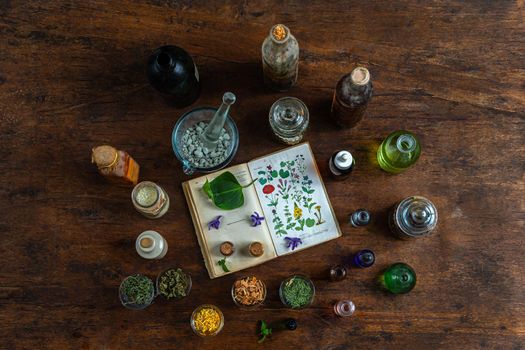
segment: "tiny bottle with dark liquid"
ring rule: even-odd
[[[165,96],[169,103],[178,108],[189,106],[197,99],[200,93],[200,89],[199,74],[196,66],[191,56],[183,49],[176,46],[169,45],[160,47],[149,57],[147,65],[147,76],[151,85]]]
[[[345,128],[353,128],[359,121],[363,119],[368,103],[372,96],[373,90],[369,71],[363,67],[357,67],[350,73],[342,77],[337,84],[334,94],[332,103],[331,112],[332,117],[339,126]]]
[[[338,151],[333,154],[329,160],[329,169],[333,178],[337,180],[343,180],[347,178],[353,170],[355,165],[355,161],[352,155],[349,151],[344,150]]]

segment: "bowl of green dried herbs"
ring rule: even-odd
[[[158,294],[162,295],[165,299],[181,299],[189,295],[192,285],[191,276],[183,271],[179,268],[171,268],[164,271],[159,274],[156,281]]]
[[[300,309],[305,308],[312,304],[315,296],[315,287],[312,281],[307,277],[303,275],[292,275],[281,283],[279,290],[279,295],[282,302],[286,307],[294,309]]]
[[[119,297],[121,302],[124,307],[135,310],[143,309],[151,305],[155,297],[155,288],[152,280],[144,275],[137,274],[129,276],[123,280],[119,288]]]

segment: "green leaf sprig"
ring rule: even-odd
[[[265,321],[261,320],[260,323],[261,324],[260,329],[260,333],[259,331],[260,338],[258,342],[259,343],[263,343],[266,338],[272,334],[272,329],[268,327],[268,326]]]
[[[203,190],[217,207],[224,210],[232,210],[241,207],[244,203],[243,189],[252,185],[257,179],[254,180],[250,183],[244,186],[240,185],[236,177],[229,171],[223,173],[211,181],[206,180],[205,184],[203,186]]]
[[[230,272],[230,271],[227,266],[226,263],[226,257],[223,257],[225,258],[219,260],[218,263],[218,265],[220,265],[224,272]]]

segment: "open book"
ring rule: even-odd
[[[304,143],[253,160],[247,163],[226,168],[215,173],[190,180],[182,184],[206,266],[211,279],[266,262],[279,256],[296,252],[341,236],[341,232],[316,165],[309,143]],[[256,179],[255,184],[244,189],[244,205],[234,210],[222,210],[216,207],[204,192],[202,188],[207,178],[209,181],[226,171],[232,172],[241,185],[246,185]],[[226,259],[227,273],[219,263],[223,257],[219,250],[220,244],[227,241],[232,242],[236,251]],[[248,252],[248,246],[255,241],[264,244],[264,255],[257,257],[251,256]],[[251,227],[250,215],[256,212],[264,218],[260,226]],[[218,229],[208,227],[209,223],[221,214],[221,223]]]

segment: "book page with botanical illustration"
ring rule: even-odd
[[[253,178],[257,178],[255,188],[267,221],[277,255],[288,254],[339,237],[341,233],[318,171],[311,149],[307,143],[304,143],[249,162],[248,166]]]

